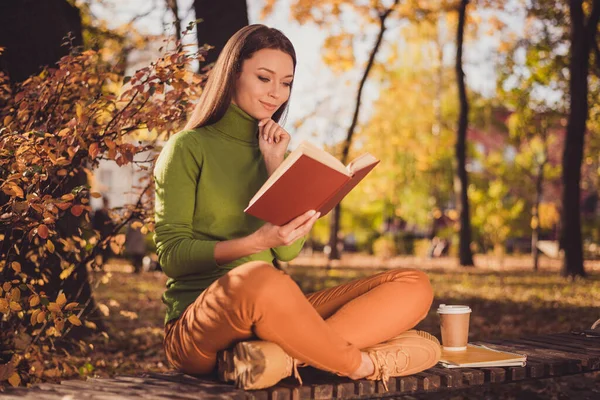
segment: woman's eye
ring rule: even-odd
[[[257,77],[263,82],[269,82],[269,79],[261,76]]]
[[[288,83],[284,82],[284,84],[283,82],[284,86],[289,87],[291,87],[291,82],[286,82]]]

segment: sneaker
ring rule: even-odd
[[[272,342],[256,340],[237,343],[233,348],[220,352],[217,357],[218,376],[221,381],[228,382],[235,382],[236,387],[244,390],[265,388],[273,386],[283,379],[292,375],[303,385],[297,369],[297,361],[290,356],[279,346]]]
[[[406,376],[420,372],[434,366],[439,360],[441,356],[441,347],[437,338],[427,332],[414,330],[410,330],[382,343],[362,350],[367,353],[373,362],[375,368],[374,373],[365,378],[371,380],[382,380],[385,390],[388,391],[387,382],[390,377]]]

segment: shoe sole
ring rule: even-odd
[[[235,382],[236,387],[242,389],[259,389],[253,386],[257,379],[265,370],[265,359],[263,353],[255,346],[250,342],[246,341],[235,345],[233,349],[229,349],[219,353],[217,358],[218,374],[220,380],[226,382]]]

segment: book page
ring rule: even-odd
[[[348,172],[352,175],[358,171],[369,166],[378,162],[378,159],[369,153],[365,153],[352,161],[348,164],[346,168]]]
[[[297,150],[301,149],[302,153],[328,166],[333,169],[346,175],[349,175],[347,168],[335,157],[329,153],[322,149],[304,140],[299,146]]]

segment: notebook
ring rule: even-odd
[[[478,345],[468,344],[466,351],[448,351],[442,350],[442,355],[439,363],[444,367],[448,368],[487,367],[518,366],[522,367],[526,365],[526,355],[492,349],[482,345]]]

